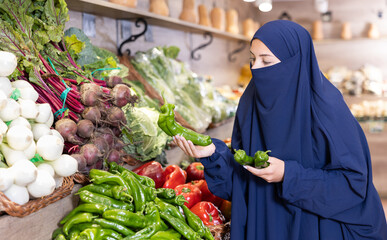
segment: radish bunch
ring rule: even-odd
[[[77,161],[72,157],[63,153],[64,145],[64,139],[55,129],[51,129],[54,119],[49,103],[36,104],[39,95],[28,81],[18,80],[11,82],[7,77],[16,69],[16,64],[7,64],[2,66],[14,68],[12,69],[0,69],[0,151],[4,158],[8,168],[0,168],[0,190],[12,201],[22,205],[28,202],[30,198],[39,198],[51,194],[62,182],[64,177],[72,175],[77,171],[78,165]],[[7,57],[13,61],[15,58],[8,54],[1,53],[0,56]],[[7,62],[3,58],[0,62]],[[34,159],[34,163],[30,160]]]
[[[81,115],[80,121],[76,122],[69,118],[65,118],[58,120],[55,124],[55,128],[64,138],[66,145],[66,149],[78,162],[78,168],[80,172],[87,173],[92,168],[102,169],[104,160],[118,162],[124,161],[128,157],[123,148],[125,145],[120,138],[121,133],[123,128],[126,128],[126,116],[120,108],[128,104],[133,104],[137,99],[136,95],[132,95],[129,86],[123,84],[120,77],[115,76],[109,78],[106,82],[107,87],[101,87],[93,83],[85,83],[80,86],[81,101],[85,108]]]

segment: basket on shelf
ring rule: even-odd
[[[81,173],[78,172],[73,175],[74,177],[74,181],[79,184],[84,185],[86,185],[90,183],[90,179],[89,179],[88,175],[86,175],[82,173]]]
[[[65,177],[61,186],[56,189],[53,193],[44,197],[32,200],[22,206],[11,201],[6,197],[4,193],[0,192],[0,212],[4,211],[9,215],[16,217],[24,217],[41,209],[69,195],[74,187],[73,175],[69,177]]]
[[[219,225],[212,225],[208,226],[212,234],[213,235],[215,240],[230,240],[230,222],[227,222],[227,223]]]

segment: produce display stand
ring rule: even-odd
[[[75,184],[70,195],[59,200],[27,216],[22,218],[5,215],[0,216],[0,239],[15,240],[29,239],[40,240],[50,240],[52,232],[57,228],[60,220],[73,209],[78,205],[79,198],[75,194],[81,186],[80,184]],[[230,137],[232,132],[233,122],[234,117],[224,122],[224,124],[212,129],[208,130],[204,133],[216,138],[223,139]],[[170,164],[178,164],[183,159],[185,155],[178,147],[166,151],[167,157]],[[212,229],[213,232],[222,235],[227,231],[227,226],[221,226]],[[129,169],[137,167],[133,166]]]
[[[108,17],[116,19],[122,19],[145,18],[149,24],[170,28],[178,30],[188,31],[196,33],[202,33],[207,32],[211,33],[215,36],[224,38],[228,39],[239,40],[249,42],[250,38],[240,34],[234,34],[230,33],[210,27],[205,26],[180,20],[175,18],[163,16],[139,9],[127,7],[117,4],[106,1],[100,0],[66,0],[69,9],[71,10]]]

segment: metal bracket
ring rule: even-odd
[[[208,32],[205,32],[203,35],[204,39],[209,38],[209,41],[208,42],[201,45],[191,51],[191,59],[195,60],[199,60],[201,59],[201,55],[199,53],[196,57],[195,54],[198,50],[199,50],[204,48],[211,44],[213,40],[213,36],[212,33]]]
[[[143,18],[138,18],[135,23],[135,25],[138,29],[141,25],[140,24],[141,22],[144,26],[144,27],[143,31],[138,34],[134,34],[132,35],[127,39],[120,44],[117,51],[119,56],[123,56],[122,48],[124,44],[128,43],[129,42],[133,42],[137,40],[140,36],[144,35],[147,30],[148,26],[148,25],[145,19]],[[131,53],[130,49],[127,49],[126,52],[128,55],[129,57]]]
[[[235,62],[236,60],[237,59],[233,56],[236,54],[243,51],[246,47],[246,45],[247,45],[245,41],[240,40],[238,43],[239,45],[239,47],[233,51],[228,54],[228,61],[231,62]]]

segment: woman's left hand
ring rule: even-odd
[[[271,163],[268,167],[260,169],[250,166],[244,166],[246,169],[256,176],[257,176],[263,179],[269,183],[283,182],[285,166],[284,161],[281,160],[274,157],[269,157],[268,163],[269,162]]]

